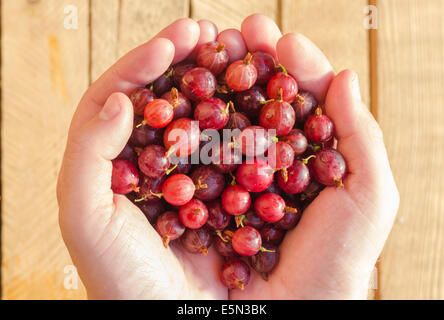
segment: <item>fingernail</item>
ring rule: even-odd
[[[99,119],[107,121],[112,119],[119,114],[121,108],[119,103],[116,102],[115,99],[109,98],[102,109],[99,114]]]
[[[361,101],[361,97],[359,81],[358,75],[355,73],[353,78],[352,81],[352,90],[353,98],[358,101]]]

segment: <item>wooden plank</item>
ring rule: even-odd
[[[353,69],[358,73],[360,82],[362,99],[368,106],[370,102],[369,49],[368,30],[363,27],[364,16],[364,9],[367,4],[367,0],[337,0],[333,1],[319,0],[282,0],[282,29],[284,33],[293,32],[298,32],[303,34],[316,43],[329,59],[337,73],[344,69]]]
[[[2,1],[2,134],[2,259],[2,299],[62,299],[81,298],[85,296],[84,289],[68,290],[64,288],[64,268],[72,263],[62,240],[58,223],[58,208],[55,196],[56,181],[66,140],[67,130],[74,110],[82,94],[88,85],[88,0],[73,0],[21,1]],[[66,16],[64,9],[73,3],[78,12],[78,29],[66,29],[64,23]]]
[[[91,12],[92,20],[91,68],[92,72],[92,80],[94,80],[99,76],[115,62],[117,58],[123,55],[127,52],[150,39],[166,26],[177,19],[189,16],[189,0],[152,0],[148,1],[144,0],[92,0]]]
[[[239,29],[244,18],[253,13],[262,13],[277,21],[279,20],[279,11],[278,0],[255,0],[254,3],[249,0],[226,0],[222,1],[208,0],[191,0],[192,8],[191,13],[191,17],[196,20],[205,19],[213,21],[217,26],[220,32],[221,31],[228,28],[234,28]]]
[[[379,96],[378,107],[379,121],[383,129],[393,171],[400,191],[401,203],[396,223],[382,256],[380,282],[382,299],[444,299],[444,172],[442,168],[444,161],[444,114],[442,110],[442,94],[444,87],[444,24],[442,18],[444,3],[440,0],[421,1],[416,0],[379,0],[378,5],[379,16],[378,43],[379,50],[378,59]]]

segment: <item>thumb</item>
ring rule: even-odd
[[[78,146],[83,150],[87,149],[91,152],[99,155],[105,159],[110,160],[114,159],[120,153],[127,142],[131,134],[133,123],[133,108],[130,100],[124,93],[112,93],[109,97],[102,108],[96,116],[77,132],[71,132],[68,141],[67,151],[72,151],[77,152]]]
[[[399,204],[399,197],[390,166],[382,132],[378,124],[368,109],[361,100],[358,77],[356,73],[348,69],[338,74],[333,80],[327,93],[325,106],[327,115],[334,121],[338,143],[338,151],[342,153],[347,163],[348,169],[345,186],[346,190],[359,202],[363,202],[363,199],[379,199],[380,215],[372,215],[368,218],[388,234]],[[381,198],[381,194],[386,196]]]
[[[113,93],[109,97],[100,111],[87,123],[79,129],[70,132],[59,177],[57,189],[57,197],[59,202],[61,223],[85,223],[85,219],[94,219],[94,213],[101,210],[100,219],[108,219],[114,211],[113,194],[111,190],[112,160],[121,152],[129,138],[133,124],[133,110],[131,102],[127,96],[121,93]],[[74,228],[77,226],[69,225]]]

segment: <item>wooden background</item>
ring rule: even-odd
[[[58,228],[55,186],[70,119],[82,93],[116,58],[150,38],[164,26],[180,17],[205,18],[213,20],[221,29],[239,26],[243,18],[254,12],[263,13],[276,20],[284,32],[298,31],[308,36],[325,52],[337,71],[348,67],[359,73],[363,97],[382,126],[393,169],[401,195],[401,206],[394,228],[377,267],[377,288],[372,295],[380,299],[444,299],[444,114],[443,110],[444,74],[444,2],[440,0],[377,0],[378,29],[370,31],[364,28],[364,9],[369,0],[81,0],[1,0],[1,105],[2,205],[1,209],[2,299],[84,299],[85,291],[81,284],[77,290],[64,289],[64,268],[71,264]],[[79,24],[77,31],[63,28],[64,7],[72,4],[78,8]]]

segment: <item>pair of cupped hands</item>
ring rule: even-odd
[[[126,54],[90,86],[82,98],[73,117],[57,187],[60,226],[64,240],[90,298],[102,299],[365,299],[371,274],[394,221],[399,203],[399,196],[391,171],[381,131],[377,123],[361,100],[358,77],[353,71],[346,70],[336,74],[326,57],[309,39],[298,33],[283,34],[272,20],[262,15],[251,15],[242,22],[241,31],[229,29],[219,33],[213,23],[204,20],[196,22],[190,19],[180,19],[163,29],[157,36]],[[335,124],[337,147],[347,160],[348,174],[341,189],[328,187],[307,207],[298,226],[287,234],[280,248],[280,262],[266,282],[253,271],[249,285],[243,290],[227,290],[218,279],[223,260],[211,247],[207,256],[190,254],[173,247],[165,249],[159,236],[140,210],[124,196],[115,194],[111,190],[112,160],[122,151],[130,136],[133,125],[133,107],[127,95],[133,90],[153,81],[165,72],[168,67],[195,53],[199,45],[216,39],[224,43],[232,61],[241,59],[249,52],[262,51],[270,53],[295,77],[300,88],[312,92],[325,107],[325,111]]]

